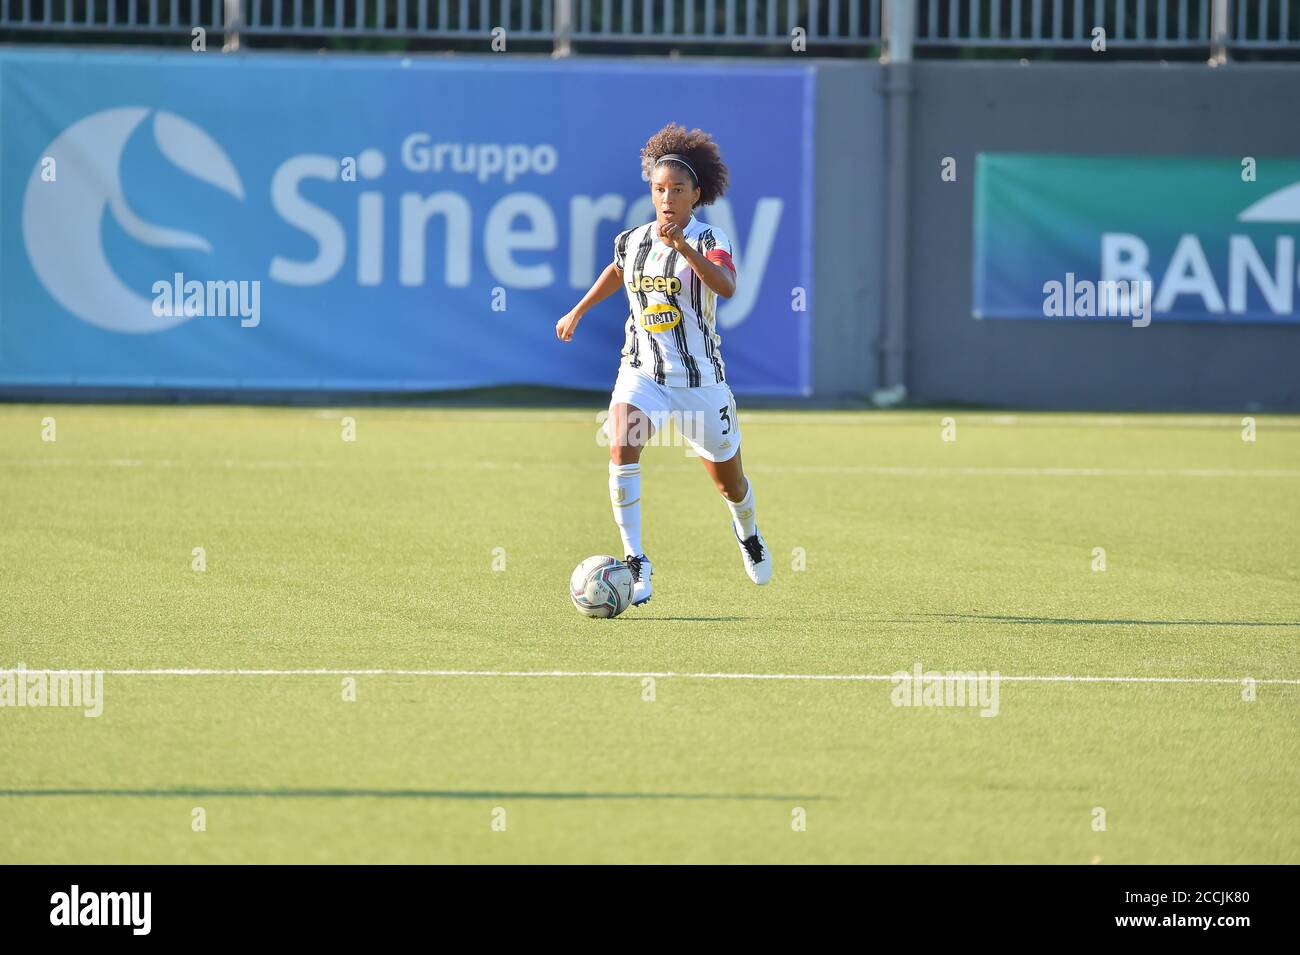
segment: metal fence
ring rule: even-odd
[[[796,27],[812,42],[869,47],[879,43],[883,0],[665,0],[0,0],[0,28],[78,33],[187,33],[195,25],[221,33],[228,23],[247,36],[297,36],[425,37],[435,39],[490,39],[498,28],[509,38],[552,41],[568,38],[585,42],[633,41],[675,46],[688,45],[789,43]]]
[[[652,48],[760,48],[802,41],[810,52],[826,49],[873,51],[881,46],[895,0],[0,0],[0,32],[60,42],[101,34],[155,36],[189,34],[196,26],[215,33],[258,38],[260,46],[274,46],[281,38],[322,37],[490,41],[495,37],[554,45],[557,52],[570,52],[574,43],[596,50],[613,42]],[[1088,47],[1098,26],[1105,30],[1107,47],[1138,50],[1254,49],[1300,51],[1300,0],[900,0],[906,4],[917,54],[946,55],[958,49],[1029,51]]]
[[[248,35],[309,35],[380,36],[491,40],[499,29],[508,40],[543,40],[567,48],[570,43],[635,43],[674,47],[788,44],[797,28],[807,42],[822,45],[870,47],[879,44],[883,0],[834,0],[810,4],[805,0],[377,0],[234,0],[241,7],[242,31]]]
[[[1049,47],[1070,46],[1091,43],[1094,28],[1104,29],[1108,45],[1128,43],[1155,48],[1210,44],[1210,0],[1160,0],[1104,3],[1093,0],[1013,0],[992,4],[974,2],[941,4],[936,0],[928,0],[917,7],[916,45],[997,47],[1019,45]],[[1157,15],[1153,30],[1149,17],[1152,11]]]
[[[921,0],[915,6],[917,47],[1011,47],[1034,48],[1073,47],[1090,44],[1096,27],[1104,30],[1107,46],[1153,50],[1210,47],[1219,39],[1231,48],[1300,48],[1300,4],[1290,0],[1001,0],[997,2]]]

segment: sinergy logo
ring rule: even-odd
[[[73,884],[68,892],[56,892],[51,897],[50,923],[54,926],[131,926],[133,935],[148,935],[151,930],[151,892],[82,892],[77,884]]]
[[[635,227],[655,218],[650,195],[570,195],[549,199],[528,190],[493,196],[485,214],[474,205],[487,199],[477,187],[464,194],[454,185],[470,173],[479,181],[549,175],[559,163],[556,146],[524,148],[519,144],[447,144],[409,135],[401,144],[402,171],[440,182],[438,187],[413,189],[393,176],[382,150],[363,147],[354,161],[320,152],[287,156],[273,169],[265,188],[255,187],[250,195],[269,199],[269,208],[249,204],[245,232],[290,229],[316,250],[302,259],[272,251],[262,274],[277,286],[303,289],[337,281],[353,261],[356,289],[388,285],[419,289],[434,279],[449,289],[469,287],[484,264],[493,284],[514,289],[544,289],[565,281],[571,289],[586,289],[607,259],[610,249],[597,237],[601,229]],[[153,298],[130,287],[117,276],[104,247],[103,224],[110,216],[126,236],[147,249],[214,251],[203,236],[143,221],[125,199],[121,166],[128,141],[148,119],[156,148],[172,166],[245,204],[246,190],[232,159],[212,137],[190,121],[166,111],[130,106],[104,110],[74,122],[49,143],[28,179],[22,207],[22,233],[34,273],[56,302],[77,318],[104,329],[124,333],[164,332],[198,315],[239,315],[245,328],[259,324],[260,283],[248,279],[200,282],[166,268],[151,277]],[[736,241],[735,260],[747,279],[716,316],[721,329],[735,328],[754,311],[779,231],[785,202],[779,197],[758,198],[744,243],[729,201],[723,198],[709,208],[706,219]],[[349,222],[315,199],[322,184],[341,183],[347,166],[355,169],[355,218]],[[42,179],[47,159],[58,169],[57,183]],[[395,215],[397,242],[384,242]],[[556,202],[568,213],[567,228],[561,228]],[[562,265],[539,254],[566,254]],[[516,257],[523,250],[534,254],[530,263]]]
[[[53,159],[59,172],[57,186],[43,182],[40,163],[33,171],[27,185],[22,212],[23,236],[34,271],[54,299],[79,319],[107,330],[128,333],[158,332],[177,325],[193,315],[154,308],[153,300],[123,284],[111,267],[101,241],[101,221],[109,210],[124,232],[143,245],[166,249],[191,249],[211,253],[211,245],[199,235],[157,226],[139,219],[124,199],[120,164],[127,141],[151,111],[143,107],[123,107],[96,113],[70,126],[47,147],[46,156]],[[181,170],[243,201],[244,187],[226,152],[199,127],[171,113],[158,110],[153,119],[153,136],[162,155]]]

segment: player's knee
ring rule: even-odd
[[[715,483],[720,494],[733,503],[740,503],[744,498],[744,494],[746,487],[746,481],[742,478],[738,481],[730,482],[721,478],[715,479]]]
[[[620,465],[639,463],[639,459],[641,455],[641,447],[630,444],[616,441],[610,445],[610,455],[612,463]]]

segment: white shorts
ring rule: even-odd
[[[734,396],[725,382],[695,388],[660,385],[650,377],[627,367],[621,367],[610,400],[611,407],[622,402],[631,405],[647,414],[656,431],[647,444],[672,443],[677,435],[693,453],[711,462],[727,461],[738,452],[741,442],[741,434]],[[670,420],[674,427],[673,434],[665,427]]]

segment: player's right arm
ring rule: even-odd
[[[579,322],[585,312],[619,290],[622,284],[623,273],[616,263],[611,262],[601,274],[591,288],[577,305],[555,324],[558,339],[567,342],[571,340]]]
[[[575,308],[568,313],[556,323],[556,335],[562,341],[567,342],[571,340],[579,322],[586,311],[618,290],[622,284],[624,263],[631,237],[635,230],[628,230],[615,236],[613,261],[606,267],[594,284]]]

